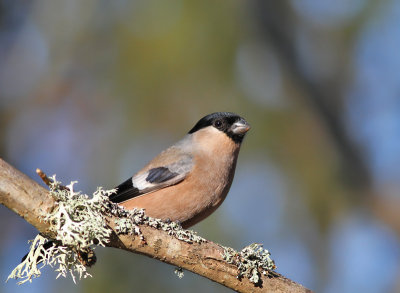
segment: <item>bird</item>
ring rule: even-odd
[[[233,181],[238,155],[243,139],[251,127],[245,119],[234,113],[228,112],[215,112],[200,119],[183,138],[159,154],[134,175],[116,187],[117,192],[109,196],[109,200],[129,210],[136,208],[143,208],[147,216],[164,220],[178,222],[186,229],[196,224],[206,218],[220,206],[226,197]]]

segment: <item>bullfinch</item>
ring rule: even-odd
[[[197,223],[207,217],[219,207],[225,198],[230,188],[234,176],[237,159],[242,141],[250,126],[242,117],[230,112],[217,112],[208,115],[199,120],[183,139],[174,144],[162,152],[153,159],[142,169],[123,183],[116,187],[117,191],[109,197],[111,201],[117,203],[127,209],[144,208],[146,215],[164,220],[179,221],[184,229]]]

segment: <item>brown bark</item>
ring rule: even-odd
[[[215,243],[208,241],[200,243],[188,243],[175,238],[164,231],[141,224],[140,229],[146,241],[145,245],[140,237],[132,235],[121,235],[113,234],[109,246],[148,256],[198,274],[239,292],[312,292],[302,286],[276,273],[271,276],[262,276],[262,287],[257,287],[246,278],[237,279],[237,269],[235,265],[229,264],[222,257],[223,247]],[[38,229],[41,233],[51,236],[50,224],[40,220],[53,209],[55,202],[48,191],[31,179],[0,159],[0,203],[11,209]],[[110,217],[109,222],[114,224],[114,219]]]

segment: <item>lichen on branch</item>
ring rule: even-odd
[[[6,280],[13,279],[22,279],[16,284],[20,285],[28,281],[32,283],[32,279],[41,276],[41,269],[46,265],[57,268],[54,270],[58,273],[57,278],[61,276],[66,277],[70,275],[76,284],[76,275],[80,278],[84,278],[91,276],[87,271],[87,267],[82,264],[78,259],[77,252],[69,247],[61,245],[57,245],[53,242],[50,242],[51,246],[45,245],[49,243],[49,239],[38,234],[34,240],[30,240],[31,244],[29,253],[26,256],[21,262],[11,273]]]
[[[139,225],[145,225],[165,231],[170,235],[182,241],[190,243],[201,243],[205,240],[192,231],[182,229],[179,223],[174,222],[166,223],[161,220],[146,216],[143,209],[134,209],[129,211],[109,201],[109,196],[117,190],[105,190],[99,187],[90,199],[88,195],[73,191],[76,181],[66,186],[61,185],[55,176],[48,178],[50,193],[55,200],[55,207],[52,212],[45,216],[42,220],[50,223],[50,230],[54,232],[55,238],[51,239],[39,234],[32,242],[29,253],[12,272],[7,279],[21,279],[20,284],[27,282],[41,275],[40,271],[45,265],[56,266],[59,273],[57,277],[70,275],[76,282],[76,277],[83,278],[91,276],[86,269],[91,265],[87,259],[83,261],[82,256],[93,254],[90,258],[95,259],[93,250],[97,245],[106,246],[109,242],[113,231],[107,223],[107,216],[116,216],[114,231],[118,234],[126,234],[139,235],[144,244],[145,240],[140,230]]]
[[[107,225],[106,214],[109,209],[109,204],[108,197],[117,190],[104,190],[99,187],[90,199],[88,195],[72,190],[76,181],[67,186],[68,189],[59,189],[60,183],[56,180],[54,175],[50,187],[51,195],[56,199],[56,209],[44,219],[52,224],[52,229],[56,234],[56,239],[67,246],[73,246],[77,249],[87,249],[94,245],[106,246],[109,241],[109,237],[113,230]]]
[[[208,242],[193,231],[183,229],[178,222],[165,222],[159,219],[148,217],[143,209],[126,210],[120,206],[109,201],[109,196],[117,190],[105,190],[99,187],[91,197],[74,190],[75,181],[64,187],[54,176],[49,178],[43,173],[49,183],[50,193],[55,200],[55,207],[52,212],[43,217],[42,220],[50,224],[50,230],[55,236],[51,239],[39,234],[32,242],[29,253],[13,271],[8,278],[21,279],[19,285],[40,276],[40,271],[46,264],[56,268],[59,276],[66,277],[70,275],[74,281],[91,276],[86,269],[96,262],[93,250],[98,246],[111,246],[110,237],[114,232],[118,235],[138,235],[143,245],[148,244],[141,230],[143,225],[167,232],[168,235],[186,243],[195,243],[199,244]],[[247,278],[256,286],[261,284],[261,274],[265,275],[275,268],[275,264],[270,257],[270,253],[257,244],[253,244],[238,252],[231,248],[221,246],[221,257],[229,264],[235,265],[238,271],[237,278]],[[183,270],[178,267],[177,272],[180,279],[183,275]]]
[[[233,249],[228,247],[224,247],[224,253],[223,257],[227,262],[231,264],[235,264],[238,268],[238,273],[237,278],[240,279],[244,277],[248,278],[250,282],[255,284],[259,284],[261,279],[261,274],[266,275],[270,274],[274,270],[276,269],[275,262],[271,259],[269,250],[264,249],[262,244],[254,243],[247,246],[238,252]]]
[[[29,253],[16,268],[12,271],[7,280],[11,278],[18,279],[23,279],[18,284],[24,283],[40,276],[40,269],[47,265],[54,266],[58,265],[56,271],[60,272],[57,277],[71,275],[75,283],[77,274],[79,278],[91,276],[87,271],[87,267],[91,265],[94,258],[93,249],[98,245],[105,246],[109,241],[109,237],[113,231],[107,224],[105,215],[109,204],[108,197],[116,190],[104,190],[99,187],[90,199],[88,195],[73,191],[73,187],[76,182],[73,182],[65,188],[61,188],[61,183],[53,176],[49,185],[51,194],[56,201],[55,209],[42,220],[51,223],[50,229],[56,235],[54,239],[50,239],[38,234],[32,242]]]

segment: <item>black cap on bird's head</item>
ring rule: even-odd
[[[208,115],[199,120],[193,128],[189,131],[189,135],[190,134],[207,127],[211,126],[223,132],[229,136],[235,143],[241,143],[246,133],[250,128],[250,126],[245,119],[234,113],[228,112],[217,112]]]

